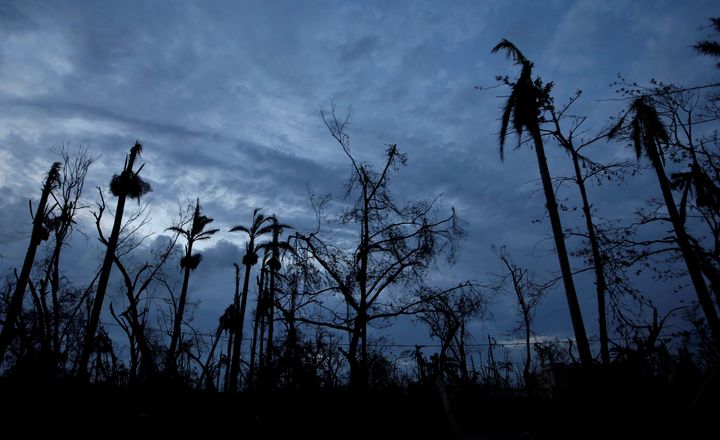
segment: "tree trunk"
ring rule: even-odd
[[[59,164],[53,164],[44,184],[33,222],[33,226],[30,240],[19,278],[12,296],[8,305],[2,332],[0,332],[0,366],[2,363],[7,349],[13,338],[16,323],[22,310],[22,305],[25,291],[27,287],[38,246],[43,239],[43,224],[48,197],[53,187],[54,181],[57,177],[55,168]]]
[[[192,250],[193,244],[192,240],[188,240],[186,258],[187,262],[184,273],[183,283],[175,318],[173,324],[173,330],[166,360],[166,373],[173,375],[176,371],[176,362],[178,346],[180,342],[182,330],[182,324],[187,297],[187,292],[189,285],[189,281],[191,269]]]
[[[268,329],[265,364],[267,367],[267,373],[272,374],[273,351],[274,347],[273,343],[274,331],[274,302],[275,280],[275,270],[271,266],[269,276],[269,287],[266,300],[267,302],[267,317],[268,321],[267,323]],[[269,385],[272,385],[272,377],[268,377]]]
[[[546,199],[546,204],[551,223],[553,234],[562,275],[570,314],[581,362],[585,366],[590,366],[592,362],[592,357],[575,288],[574,284],[562,227],[554,192],[541,137],[538,129],[530,129],[534,142],[541,178]]]
[[[254,381],[256,372],[256,357],[258,333],[262,316],[262,300],[264,292],[264,276],[265,272],[262,268],[258,285],[259,286],[257,303],[253,328],[253,335],[251,345],[251,349],[248,379],[248,387],[251,387]]]
[[[576,151],[571,149],[571,154],[576,176],[576,180],[581,196],[588,234],[589,243],[590,242],[596,278],[596,287],[598,307],[598,319],[602,366],[608,367],[610,361],[606,314],[606,301],[605,297],[607,286],[604,271],[604,266],[600,252],[599,243],[595,231],[592,219],[590,207],[582,174],[579,164],[579,159]]]
[[[230,374],[230,378],[229,393],[235,393],[238,389],[238,381],[240,370],[240,361],[244,321],[244,317],[246,308],[249,284],[250,273],[252,265],[248,264],[245,264],[245,271],[242,294],[239,313],[235,330],[235,337],[233,347],[233,351]],[[253,245],[251,242],[250,246],[252,249]]]
[[[699,302],[707,320],[715,345],[720,347],[720,321],[716,310],[702,274],[701,265],[697,256],[694,252],[675,203],[670,185],[664,170],[656,144],[648,150],[648,155],[656,172],[665,203],[676,234],[676,238],[687,267],[691,280],[696,292]]]
[[[108,242],[105,256],[103,262],[97,288],[90,315],[88,321],[78,366],[78,377],[82,380],[86,380],[89,378],[87,369],[91,354],[93,350],[97,330],[114,259],[119,237],[127,194],[123,192],[119,194],[112,230]],[[128,176],[132,171],[138,148],[134,147],[130,151],[129,159],[123,173],[124,177]]]

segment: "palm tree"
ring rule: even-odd
[[[84,380],[88,378],[88,363],[95,346],[95,339],[104,300],[112,268],[121,228],[124,209],[127,197],[138,199],[152,190],[149,184],[142,180],[138,175],[144,165],[136,171],[132,170],[137,156],[142,153],[142,143],[136,141],[125,161],[125,165],[120,175],[114,175],[110,183],[110,190],[118,199],[112,230],[107,244],[106,253],[101,268],[95,297],[88,321],[78,366],[78,377]]]
[[[279,223],[275,215],[271,215],[267,220],[271,222],[272,242],[264,244],[270,251],[270,257],[267,264],[269,271],[269,288],[267,301],[268,329],[266,356],[266,365],[271,365],[273,357],[273,342],[275,289],[277,274],[281,267],[280,254],[280,249],[291,249],[287,242],[280,242],[279,238],[285,228],[290,228],[289,225]]]
[[[264,225],[269,220],[263,215],[258,212],[262,209],[258,208],[254,210],[252,223],[249,228],[241,225],[237,225],[230,229],[230,232],[243,232],[247,234],[249,239],[246,245],[246,252],[241,263],[245,266],[244,280],[241,298],[235,297],[236,310],[239,310],[235,328],[230,373],[229,384],[226,385],[229,392],[233,393],[237,391],[240,362],[240,353],[242,342],[242,337],[249,285],[250,273],[252,268],[258,261],[258,257],[257,253],[259,248],[256,244],[255,240],[265,234],[272,232],[272,225]]]
[[[199,203],[199,199],[197,199],[191,223],[189,229],[184,229],[181,227],[171,227],[167,229],[183,236],[186,240],[185,256],[181,259],[180,264],[184,271],[184,277],[181,292],[174,319],[171,340],[166,359],[166,371],[173,373],[176,366],[175,364],[177,356],[178,345],[180,341],[182,324],[185,306],[187,301],[187,292],[189,284],[190,273],[197,268],[203,255],[196,253],[192,253],[194,243],[198,241],[207,240],[213,235],[219,231],[219,229],[204,230],[206,226],[214,221],[213,219],[201,214],[201,208]]]
[[[679,212],[672,194],[671,184],[664,171],[664,158],[662,144],[668,146],[670,142],[668,134],[655,108],[649,103],[645,97],[639,97],[632,102],[626,116],[622,118],[610,133],[611,138],[624,125],[627,114],[632,114],[629,125],[631,139],[635,148],[637,159],[644,153],[650,159],[652,166],[656,173],[667,210],[676,235],[676,240],[686,264],[688,272],[716,344],[720,345],[720,320],[702,274],[702,265],[692,246],[690,238],[685,229],[683,216]]]
[[[48,216],[53,209],[47,210],[47,202],[51,192],[59,184],[61,163],[56,161],[51,167],[46,178],[34,218],[30,241],[23,264],[20,275],[17,280],[16,286],[8,306],[2,331],[0,335],[0,364],[2,364],[6,351],[12,339],[16,322],[21,312],[24,294],[28,284],[37,249],[41,242],[49,239]]]
[[[504,50],[506,55],[522,66],[520,77],[512,86],[512,91],[504,107],[499,140],[500,144],[500,159],[504,160],[504,145],[510,122],[520,137],[526,128],[534,143],[536,153],[548,211],[561,270],[572,323],[582,365],[588,366],[593,362],[572,275],[562,227],[551,179],[545,155],[543,142],[541,137],[539,117],[542,101],[542,90],[538,82],[532,82],[532,71],[533,63],[528,60],[513,43],[503,39],[492,50],[492,54]]]

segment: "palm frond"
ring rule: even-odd
[[[506,39],[502,39],[491,51],[492,54],[496,53],[500,51],[504,51],[507,59],[512,59],[516,63],[523,63],[527,62],[527,60],[520,50],[516,47],[513,43]]]
[[[48,180],[51,184],[52,185],[56,184],[59,181],[60,177],[60,171],[62,166],[61,162],[54,162],[51,167],[48,174]]]
[[[256,230],[255,235],[257,237],[270,233],[272,233],[273,229],[274,229],[273,225],[268,225]]]
[[[707,41],[703,41],[696,43],[693,47],[700,53],[709,56],[720,57],[720,43],[713,41],[705,40]]]
[[[131,149],[131,154],[134,153],[139,156],[142,152],[143,146],[138,139],[135,143],[134,145]]]
[[[191,270],[195,270],[199,265],[202,259],[202,254],[194,254],[190,256],[186,255],[181,259],[180,264],[181,268],[188,268]]]
[[[636,154],[636,158],[639,160],[641,156],[643,149],[642,133],[639,120],[636,116],[631,122],[631,135]]]
[[[244,232],[248,234],[252,233],[251,232],[250,229],[244,226],[240,225],[236,225],[229,230],[229,232]]]
[[[513,91],[508,99],[505,104],[503,111],[501,122],[501,127],[499,135],[499,153],[501,161],[504,161],[504,146],[507,134],[509,124],[512,114],[515,109],[516,105],[516,95]]]

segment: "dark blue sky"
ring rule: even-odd
[[[443,193],[443,207],[455,206],[469,232],[456,267],[440,267],[433,278],[440,284],[472,279],[482,283],[501,268],[490,246],[506,245],[518,263],[534,268],[540,277],[555,277],[557,264],[549,240],[549,222],[533,223],[544,211],[534,153],[527,147],[507,152],[504,164],[499,161],[496,138],[503,89],[476,91],[474,86],[493,86],[495,74],[516,75],[516,67],[489,51],[502,37],[513,41],[535,64],[537,74],[556,83],[555,94],[560,103],[581,88],[585,93],[574,112],[588,116],[588,137],[622,104],[601,99],[614,97],[610,84],[619,72],[632,81],[660,80],[695,85],[718,79],[712,60],[697,55],[690,45],[709,34],[708,19],[720,14],[716,1],[650,1],[284,2],[46,2],[0,1],[0,190],[0,271],[20,266],[29,230],[27,199],[37,197],[40,181],[54,159],[50,149],[61,144],[87,146],[100,157],[88,176],[87,201],[94,201],[93,186],[105,186],[136,137],[145,142],[144,171],[154,190],[147,198],[153,215],[148,230],[159,234],[171,223],[181,201],[198,197],[222,232],[204,246],[205,260],[192,278],[190,296],[199,302],[196,321],[203,327],[211,328],[232,296],[232,261],[239,261],[242,237],[224,232],[232,225],[248,222],[254,207],[261,207],[302,230],[313,222],[306,185],[318,192],[341,192],[349,164],[323,125],[318,108],[333,99],[340,108],[353,105],[350,133],[355,156],[377,165],[387,144],[395,142],[410,160],[393,181],[398,198],[431,198]],[[645,199],[659,196],[651,176],[639,176],[622,184],[589,189],[596,211],[605,218],[628,220]],[[99,252],[87,214],[71,250],[72,262],[63,269],[81,286],[98,263]],[[547,336],[566,336],[571,330],[563,293],[558,289],[549,294],[539,314],[537,332]],[[488,332],[503,339],[512,326],[514,307],[511,301],[495,297],[494,319],[473,325],[473,337],[482,342]],[[577,282],[590,335],[596,335],[592,278],[580,275]],[[387,331],[406,344],[426,339],[426,329],[403,324]],[[589,154],[601,160],[633,157],[622,144],[602,144]],[[547,146],[552,174],[570,174],[569,160],[552,145]],[[647,286],[660,304],[673,304],[672,286]],[[581,223],[580,211],[567,213],[562,220],[569,226]],[[559,194],[575,200],[574,188]]]

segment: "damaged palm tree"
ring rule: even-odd
[[[269,368],[272,364],[274,346],[273,345],[274,319],[275,309],[274,311],[277,273],[282,267],[281,262],[280,249],[289,249],[289,245],[285,242],[281,242],[279,238],[285,228],[290,228],[290,226],[278,222],[275,214],[267,219],[271,223],[270,227],[272,234],[272,241],[261,246],[270,250],[270,256],[267,263],[269,271],[269,288],[266,293],[267,296],[264,302],[264,307],[267,319],[267,339],[265,363]]]
[[[21,312],[24,295],[28,283],[38,247],[42,241],[48,240],[50,234],[48,216],[54,207],[47,208],[48,198],[59,182],[61,162],[54,162],[48,173],[43,186],[40,200],[33,218],[33,224],[30,241],[23,264],[20,275],[17,280],[16,286],[7,309],[2,331],[0,335],[0,364],[2,364],[6,351],[13,337],[16,323]],[[32,206],[30,202],[31,213],[32,215]]]
[[[504,160],[504,146],[510,124],[520,138],[525,129],[533,140],[546,201],[546,205],[551,224],[573,328],[582,365],[588,366],[592,364],[592,357],[575,288],[558,207],[546,158],[540,130],[540,113],[543,97],[547,92],[540,80],[532,81],[533,63],[525,57],[515,45],[504,38],[492,50],[492,54],[503,50],[509,58],[522,67],[520,76],[515,83],[508,83],[512,90],[503,110],[500,134],[500,159]]]
[[[132,171],[137,156],[141,154],[142,146],[137,140],[126,159],[124,168],[120,175],[114,175],[110,183],[110,191],[118,200],[112,230],[107,242],[106,252],[101,269],[95,296],[86,329],[78,366],[78,377],[84,380],[88,380],[88,362],[95,346],[94,343],[113,263],[121,229],[123,214],[127,197],[139,200],[143,196],[152,190],[149,184],[142,180],[139,174],[144,165],[136,171]]]
[[[609,137],[613,137],[623,130],[628,132],[628,136],[634,147],[638,159],[644,154],[648,157],[656,173],[667,211],[675,232],[676,240],[688,270],[689,275],[716,345],[720,345],[720,321],[714,304],[702,274],[702,265],[698,256],[694,250],[684,224],[684,214],[679,211],[672,194],[671,183],[664,171],[664,163],[663,144],[667,148],[670,144],[670,138],[656,110],[646,97],[641,96],[633,101],[626,114],[611,131]],[[702,181],[702,176],[696,172],[691,178],[696,181],[696,190],[701,198],[699,202],[703,204],[712,203],[711,194]],[[632,115],[628,124],[626,124],[626,117]]]
[[[246,253],[243,258],[242,262],[245,267],[245,271],[241,299],[236,295],[234,303],[239,313],[236,319],[232,352],[229,380],[226,384],[227,391],[233,393],[237,391],[238,387],[238,381],[240,370],[240,360],[244,322],[244,319],[247,303],[250,275],[253,266],[257,263],[259,259],[257,254],[258,250],[255,240],[263,235],[272,232],[272,225],[266,225],[269,219],[260,213],[260,208],[254,210],[252,224],[249,228],[241,225],[238,225],[230,229],[230,232],[243,232],[247,234],[249,239],[246,245]]]
[[[168,351],[166,359],[166,371],[172,374],[176,369],[176,362],[178,354],[178,346],[180,342],[182,325],[187,298],[187,292],[189,284],[190,273],[197,268],[203,256],[200,253],[192,254],[194,242],[211,239],[209,238],[220,230],[216,229],[205,230],[206,226],[213,222],[213,219],[201,214],[201,208],[199,203],[199,199],[197,199],[191,223],[189,229],[184,229],[180,227],[173,227],[166,229],[176,233],[184,237],[186,241],[185,256],[180,260],[180,265],[184,272],[184,277],[179,300],[176,306],[170,345]]]

